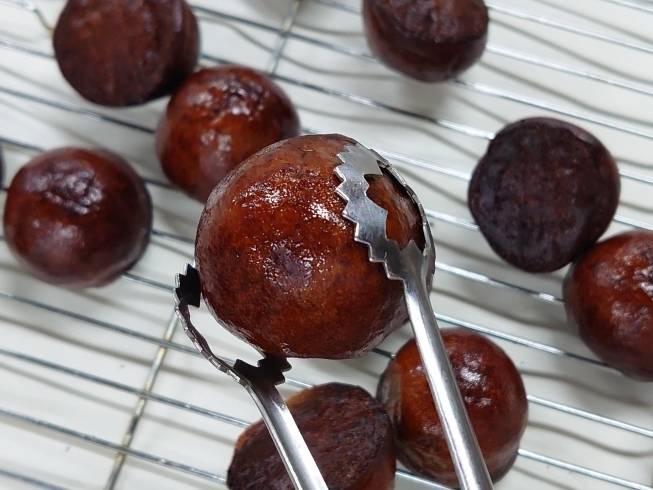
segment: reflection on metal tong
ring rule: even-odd
[[[232,365],[214,355],[205,339],[190,322],[189,305],[200,307],[201,293],[198,271],[187,264],[185,274],[177,274],[177,286],[174,291],[176,309],[186,333],[197,349],[214,367],[227,374],[244,387],[256,404],[270,433],[276,447],[294,485],[297,490],[329,490],[323,478],[287,406],[275,386],[285,381],[283,373],[291,368],[286,359],[265,355],[256,367],[239,360]]]
[[[487,490],[493,488],[488,472],[451,368],[430,302],[427,283],[435,258],[433,239],[424,211],[417,197],[402,178],[383,157],[359,144],[347,146],[338,156],[343,163],[335,169],[335,173],[342,182],[336,191],[347,202],[343,216],[355,224],[355,240],[368,246],[370,261],[382,263],[388,278],[402,282],[409,315],[429,384],[455,466],[462,490]],[[373,202],[366,194],[369,185],[364,176],[382,176],[385,172],[399,183],[418,208],[421,215],[425,246],[422,251],[412,239],[402,251],[397,242],[388,238],[386,234],[387,211]]]

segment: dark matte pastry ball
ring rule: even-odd
[[[360,387],[336,383],[330,383],[305,390],[288,399],[287,404],[330,490],[390,490],[394,488],[396,460],[391,426],[388,417],[380,403]],[[263,422],[259,421],[245,430],[236,443],[233,459],[228,471],[227,486],[232,490],[295,490]]]
[[[4,233],[9,248],[31,274],[48,283],[77,289],[92,286],[101,286],[111,282],[132,266],[141,256],[148,242],[152,218],[151,200],[142,180],[122,158],[108,152],[69,148],[64,148],[43,153],[21,168],[14,178],[7,193],[4,216]]]
[[[597,244],[575,262],[568,272],[563,285],[563,289],[568,322],[577,328],[583,340],[599,358],[630,377],[646,381],[653,381],[653,231],[632,231],[615,236]]]
[[[607,228],[615,213],[620,197],[620,178],[616,163],[602,143],[585,130],[565,122],[547,118],[533,118],[522,120],[507,126],[496,135],[473,173],[468,192],[469,208],[480,229],[492,249],[507,262],[527,272],[550,272],[561,268],[570,263],[595,243]]]
[[[193,72],[199,56],[199,36],[197,20],[185,0],[68,0],[57,23],[53,39],[55,55],[63,76],[80,95],[94,103],[110,106],[127,106],[140,104],[168,94],[175,90],[187,76]]]
[[[300,134],[299,119],[293,105],[285,93],[268,78],[248,68],[233,66],[221,67],[203,70],[191,76],[172,97],[156,132],[156,149],[164,171],[170,180],[190,196],[204,204],[212,190],[229,171],[248,157],[269,145]]]
[[[483,0],[363,0],[364,25],[368,43],[372,52],[386,65],[412,78],[427,82],[439,82],[453,78],[474,64],[480,57],[485,49],[489,19],[488,10]]]
[[[341,183],[333,170],[342,163],[337,156],[356,141],[340,135],[313,135],[292,138],[271,146],[249,158],[228,175],[212,193],[200,218],[195,247],[195,257],[205,301],[214,316],[231,332],[262,350],[281,357],[346,358],[361,356],[368,352],[405,321],[407,316],[401,283],[387,279],[382,264],[369,262],[367,246],[354,241],[354,225],[342,216],[346,202],[334,191]],[[371,181],[368,196],[388,211],[388,236],[398,242],[402,248],[413,238],[422,247],[423,237],[419,212],[412,201],[392,178],[384,175]]]
[[[506,474],[516,459],[520,441],[526,427],[528,416],[528,404],[521,376],[508,356],[496,345],[481,335],[461,329],[448,329],[442,331],[444,343],[469,416],[492,480],[496,482]],[[389,364],[380,381],[377,396],[384,405],[393,425],[399,461],[416,473],[445,485],[458,487],[458,481],[439,418],[434,404],[415,341],[411,340],[403,346]]]

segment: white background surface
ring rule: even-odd
[[[0,298],[0,349],[27,354],[141,389],[158,347],[100,327],[102,321],[161,339],[174,307],[170,293],[121,279],[109,287],[74,293],[45,285],[27,276],[0,242],[0,291],[87,316],[91,323]],[[653,15],[605,0],[494,0],[491,12],[490,47],[509,49],[633,83],[642,82],[653,93]],[[65,83],[52,59],[0,47],[0,136],[49,149],[66,145],[107,148],[126,157],[143,176],[164,181],[153,151],[153,135],[27,100],[19,94],[31,94],[154,128],[167,101],[161,100],[140,108],[114,110],[88,105]],[[407,111],[452,121],[490,133],[521,117],[557,113],[450,83],[436,86],[412,82],[367,59],[337,52],[290,37],[276,73],[328,89],[358,95]],[[653,178],[653,97],[508,58],[489,51],[461,80],[524,96],[627,128],[620,130],[558,114],[596,134],[620,161],[620,168]],[[305,129],[345,133],[376,149],[388,150],[469,173],[486,148],[487,140],[441,127],[431,121],[384,110],[280,81],[298,107]],[[120,444],[138,397],[12,358],[0,352],[0,408],[37,418]],[[647,428],[653,428],[653,387],[583,362],[497,339],[520,369],[529,394]],[[647,488],[653,483],[653,439],[531,404],[529,425],[521,445],[523,449],[636,482]],[[438,271],[432,301],[437,314],[595,359],[566,325],[562,307]],[[0,415],[0,469],[21,473],[67,489],[102,489],[112,468],[115,452]],[[135,449],[224,476],[239,429],[223,422],[150,401],[132,444]],[[277,33],[291,4],[290,0],[196,0],[192,3],[273,27],[268,31],[234,19],[200,17],[204,54],[265,70],[278,39]],[[153,392],[248,421],[255,421],[259,414],[241,388],[197,357],[170,350]],[[439,262],[559,297],[562,274],[526,275],[502,263],[490,250],[479,233],[435,219],[433,226]],[[312,0],[303,0],[292,33],[367,52],[359,15]],[[467,181],[396,162],[419,194],[426,208],[470,220],[465,201]],[[354,381],[372,392],[387,360],[375,354],[353,361],[295,361],[289,377],[313,383],[337,380]],[[497,489],[610,489],[619,487],[522,457]],[[220,484],[129,457],[115,488],[202,489],[222,488]],[[149,184],[155,207],[154,228],[192,240],[201,206],[177,192]],[[154,236],[146,254],[132,273],[172,287],[175,275],[192,256],[192,247]],[[0,4],[0,39],[51,54],[51,38],[31,12]],[[619,215],[653,224],[652,186],[623,178]],[[625,48],[504,13],[504,6],[642,45],[641,49]],[[252,359],[251,350],[225,333],[204,312],[196,316],[218,354]],[[4,185],[34,153],[5,144],[7,174]],[[55,23],[63,1],[37,0],[50,24]],[[389,337],[382,347],[395,352],[411,334],[407,327]],[[1,489],[35,488],[0,476]],[[427,488],[398,476],[397,489]],[[190,346],[182,331],[176,331],[174,342]],[[613,223],[609,235],[629,228]],[[295,388],[283,386],[282,393],[291,393]],[[358,7],[359,1],[349,0],[345,4]]]

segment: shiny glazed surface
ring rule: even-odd
[[[653,381],[653,231],[631,231],[610,238],[594,246],[570,268],[564,282],[563,289],[568,322],[578,329],[581,337],[599,358],[624,373],[636,379]]]
[[[441,330],[444,342],[475,433],[493,481],[499,481],[513,465],[528,418],[528,406],[524,386],[520,375],[513,363],[501,349],[481,335],[461,329]],[[453,464],[423,369],[415,340],[410,340],[398,352],[395,358],[391,360],[380,381],[377,396],[384,405],[393,424],[398,458],[407,467],[419,474],[449,486],[457,486],[458,482]]]
[[[330,383],[305,390],[288,399],[287,404],[330,490],[390,490],[394,488],[395,469],[396,465],[391,426],[387,416],[380,403],[360,387],[337,383]],[[237,441],[227,480],[228,487],[233,490],[295,490],[263,422],[259,421],[244,431]]]
[[[171,99],[166,112],[159,124],[156,135],[156,149],[164,171],[170,180],[190,196],[204,204],[211,191],[229,171],[248,157],[267,146],[287,138],[299,135],[301,130],[297,113],[286,94],[268,78],[248,68],[233,66],[223,66],[216,68],[202,70],[189,77]]]
[[[519,121],[504,128],[497,134],[473,172],[468,192],[468,200],[470,211],[492,249],[507,262],[527,272],[550,272],[567,265],[594,244],[607,228],[615,213],[620,195],[620,179],[617,166],[609,151],[594,137],[582,129],[562,121],[546,118],[533,118]]]
[[[368,262],[367,247],[354,241],[354,225],[341,216],[346,202],[334,192],[340,182],[333,170],[342,162],[335,156],[355,141],[340,135],[316,135],[293,138],[267,148],[242,163],[211,194],[200,219],[196,241],[195,256],[206,304],[215,316],[231,332],[268,353],[288,357],[347,358],[365,355],[407,319],[401,284],[386,277],[381,264]],[[388,236],[404,246],[413,238],[421,246],[423,242],[419,213],[413,203],[390,177],[384,176],[371,181],[368,196],[388,212]]]
[[[33,275],[46,282],[71,288],[79,288],[104,285],[114,280],[140,258],[148,242],[152,219],[152,207],[150,197],[143,182],[125,161],[112,153],[71,148],[63,148],[41,154],[22,167],[13,180],[7,193],[4,216],[4,235],[10,250]]]
[[[110,106],[122,106],[137,105],[170,93],[175,90],[184,79],[193,72],[199,56],[199,34],[197,22],[193,13],[184,0],[68,0],[55,28],[53,40],[55,54],[61,71],[66,80],[85,98],[95,103]]]
[[[482,0],[364,0],[363,5],[364,26],[368,44],[372,52],[388,66],[410,77],[427,82],[439,82],[453,78],[468,68],[479,59],[485,49],[489,19],[487,8]]]

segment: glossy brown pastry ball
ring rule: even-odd
[[[94,103],[110,106],[127,106],[140,104],[170,93],[194,70],[199,54],[199,38],[197,21],[185,0],[68,0],[57,23],[53,39],[55,55],[62,74],[79,94]]]
[[[203,70],[191,76],[172,97],[156,132],[156,149],[164,171],[170,180],[190,196],[204,204],[211,191],[229,171],[248,157],[269,145],[300,134],[300,128],[298,116],[290,100],[282,90],[268,78],[247,68],[232,65]]]
[[[528,406],[525,390],[520,374],[510,359],[499,347],[479,334],[460,329],[442,330],[445,347],[492,480],[496,482],[504,476],[512,466],[517,456],[520,440],[527,424]],[[445,485],[458,487],[458,481],[439,418],[434,404],[415,341],[411,340],[403,346],[389,364],[380,381],[377,395],[387,411],[393,425],[399,461],[416,473]]]
[[[354,225],[342,216],[346,202],[334,191],[341,183],[333,170],[342,163],[337,156],[356,141],[340,135],[313,135],[292,138],[267,148],[240,164],[211,194],[200,219],[196,240],[195,257],[205,301],[214,316],[231,332],[264,351],[282,357],[347,358],[365,355],[407,319],[401,284],[386,278],[382,264],[369,262],[367,247],[354,241]],[[384,175],[371,181],[368,196],[388,211],[388,236],[404,247],[412,238],[422,247],[423,239],[419,210],[392,178]]]
[[[492,249],[507,262],[527,272],[550,272],[567,265],[594,244],[607,228],[616,211],[620,194],[620,179],[617,166],[609,151],[592,135],[580,128],[562,121],[546,118],[533,118],[519,121],[506,127],[495,136],[473,173],[468,192],[469,208],[480,229]]]
[[[566,312],[569,323],[577,328],[583,340],[603,362],[638,380],[653,381],[653,231],[631,231],[613,237],[597,244],[575,262],[568,272],[563,285]]]
[[[152,208],[149,195],[142,180],[122,158],[108,152],[69,148],[44,152],[22,167],[13,180],[8,190],[4,216],[4,233],[8,246],[20,262],[36,277],[52,284],[75,288],[105,285],[118,277],[140,258],[148,242],[152,218]]]
[[[327,485],[330,490],[391,490],[394,486],[396,460],[391,426],[388,417],[380,403],[360,387],[336,383],[330,383],[302,391],[289,399],[287,404],[314,458]],[[245,430],[236,443],[233,459],[228,471],[227,486],[232,490],[294,490],[292,483],[263,422],[259,421]]]
[[[372,52],[387,66],[417,80],[428,82],[438,82],[454,78],[475,63],[480,57],[485,49],[489,19],[488,10],[483,0],[363,0],[364,26],[368,44]]]

